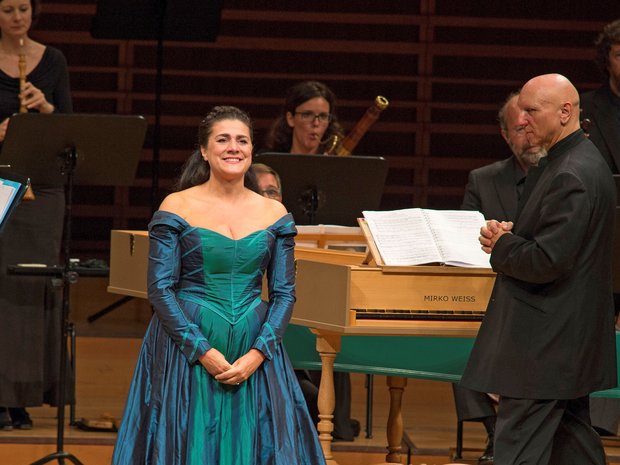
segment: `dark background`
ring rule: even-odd
[[[469,170],[508,156],[510,151],[497,130],[496,112],[504,97],[534,75],[553,72],[565,74],[582,92],[600,86],[601,78],[593,61],[593,41],[604,25],[620,16],[619,1],[509,1],[464,2],[453,0],[335,0],[223,0],[215,41],[164,40],[158,202],[168,191],[182,163],[195,146],[197,125],[214,104],[233,104],[249,111],[255,122],[255,146],[260,149],[266,130],[280,109],[286,87],[301,80],[318,79],[331,86],[338,98],[338,115],[347,131],[358,121],[377,95],[386,96],[391,104],[357,146],[355,155],[382,155],[390,165],[381,209],[416,207],[458,209]],[[75,112],[88,113],[140,114],[149,120],[149,129],[133,187],[76,186],[73,227],[73,252],[78,258],[108,257],[110,229],[145,229],[152,212],[153,125],[155,120],[156,41],[94,38],[90,32],[97,0],[44,0],[42,14],[31,36],[64,52],[69,63]],[[173,2],[174,23],[185,28],[193,38],[197,29],[215,24],[201,19],[200,2]],[[138,25],[147,21],[149,8],[126,8]],[[134,0],[123,0],[117,11]]]

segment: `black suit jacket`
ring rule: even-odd
[[[582,94],[580,98],[581,110],[581,119],[588,118],[591,122],[589,130],[589,138],[596,146],[604,157],[613,173],[618,174],[620,166],[620,119],[618,116],[618,109],[611,103],[611,91],[608,86],[604,86],[599,89]]]
[[[495,219],[501,221],[513,221],[516,215],[518,199],[515,182],[521,171],[513,156],[511,157],[471,171],[469,174],[461,209],[479,211],[488,219]],[[490,397],[485,394],[477,392],[455,385],[454,390],[454,398],[458,421],[476,421],[496,415],[494,404]]]
[[[463,210],[473,210],[480,211],[486,219],[495,219],[499,221],[514,221],[516,214],[518,201],[515,183],[517,171],[520,170],[513,157],[511,157],[474,170],[469,173],[468,180],[461,208]]]
[[[491,256],[492,267],[498,273],[490,302],[461,382],[462,386],[482,392],[491,392],[510,397],[536,399],[571,399],[616,386],[615,338],[611,270],[611,260],[615,202],[615,189],[609,169],[595,146],[585,138],[582,131],[577,131],[552,147],[540,176],[532,176],[532,168],[527,179],[521,212],[515,221],[514,234],[505,234],[496,243]],[[537,183],[532,187],[527,184],[537,178]]]

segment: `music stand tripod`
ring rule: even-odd
[[[64,433],[68,352],[68,336],[72,326],[69,321],[70,307],[70,285],[77,281],[77,273],[71,269],[70,260],[71,246],[72,196],[74,183],[90,185],[132,185],[147,126],[146,120],[139,116],[62,114],[31,114],[27,113],[12,116],[0,156],[0,163],[10,164],[16,172],[28,173],[34,183],[43,182],[49,185],[65,185],[65,209],[63,241],[64,265],[56,270],[32,271],[31,275],[49,275],[53,273],[62,278],[61,341],[58,395],[57,451],[36,461],[31,465],[40,465],[56,460],[62,465],[68,460],[77,465],[83,465],[74,455],[64,450]]]

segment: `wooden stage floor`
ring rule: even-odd
[[[94,419],[104,414],[121,417],[142,335],[150,316],[150,310],[145,301],[136,299],[93,323],[87,323],[87,317],[120,297],[105,292],[105,279],[82,279],[72,289],[72,319],[76,322],[77,340],[76,420],[82,417]],[[456,438],[456,420],[451,386],[447,383],[410,379],[403,398],[403,419],[407,438],[401,462],[416,465],[442,465],[449,462],[453,456]],[[27,465],[56,450],[56,409],[46,406],[29,409],[35,425],[31,431],[0,431],[0,465]],[[388,412],[388,395],[385,377],[376,375],[373,382],[374,390],[373,438],[365,439],[364,432],[353,442],[335,442],[333,447],[335,460],[341,465],[369,465],[381,462],[385,459],[385,428]],[[74,454],[85,465],[109,465],[116,433],[86,432],[71,426],[66,426],[64,451]],[[484,449],[486,437],[482,424],[467,422],[464,427],[464,464],[474,464]],[[366,375],[352,374],[352,416],[365,425],[366,409]],[[604,440],[610,465],[620,465],[620,439]]]
[[[77,337],[77,395],[76,418],[96,418],[103,414],[120,417],[140,342],[138,338]],[[404,448],[403,463],[409,458],[411,464],[441,465],[449,462],[454,452],[456,429],[456,420],[450,384],[445,383],[410,379],[404,397],[403,417],[408,441]],[[56,409],[44,406],[30,409],[35,425],[31,431],[0,431],[0,465],[26,465],[56,450]],[[373,439],[365,439],[364,432],[353,442],[334,442],[334,454],[340,465],[362,465],[380,462],[384,458],[385,436],[385,425],[387,418],[388,396],[384,377],[374,376],[374,391]],[[68,426],[65,431],[65,451],[73,454],[86,465],[109,465],[116,433],[87,432]],[[477,423],[465,423],[464,458],[461,463],[475,464],[485,445],[484,429]],[[365,423],[366,407],[365,375],[352,374],[353,398],[352,409],[354,417]],[[620,442],[606,439],[606,449],[611,463],[620,464]]]

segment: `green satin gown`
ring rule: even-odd
[[[211,230],[191,226],[181,218],[171,213],[158,211],[149,226],[150,243],[148,280],[149,298],[155,312],[144,339],[128,398],[113,457],[113,465],[153,464],[161,465],[320,465],[325,463],[315,427],[308,413],[303,396],[282,343],[282,337],[290,318],[294,301],[294,236],[296,232],[292,216],[287,214],[271,226],[236,241]],[[197,361],[211,346],[221,351],[231,363],[252,348],[260,350],[267,357],[258,370],[246,381],[237,386],[220,384]],[[269,303],[261,300],[262,280],[266,272],[269,284]]]

